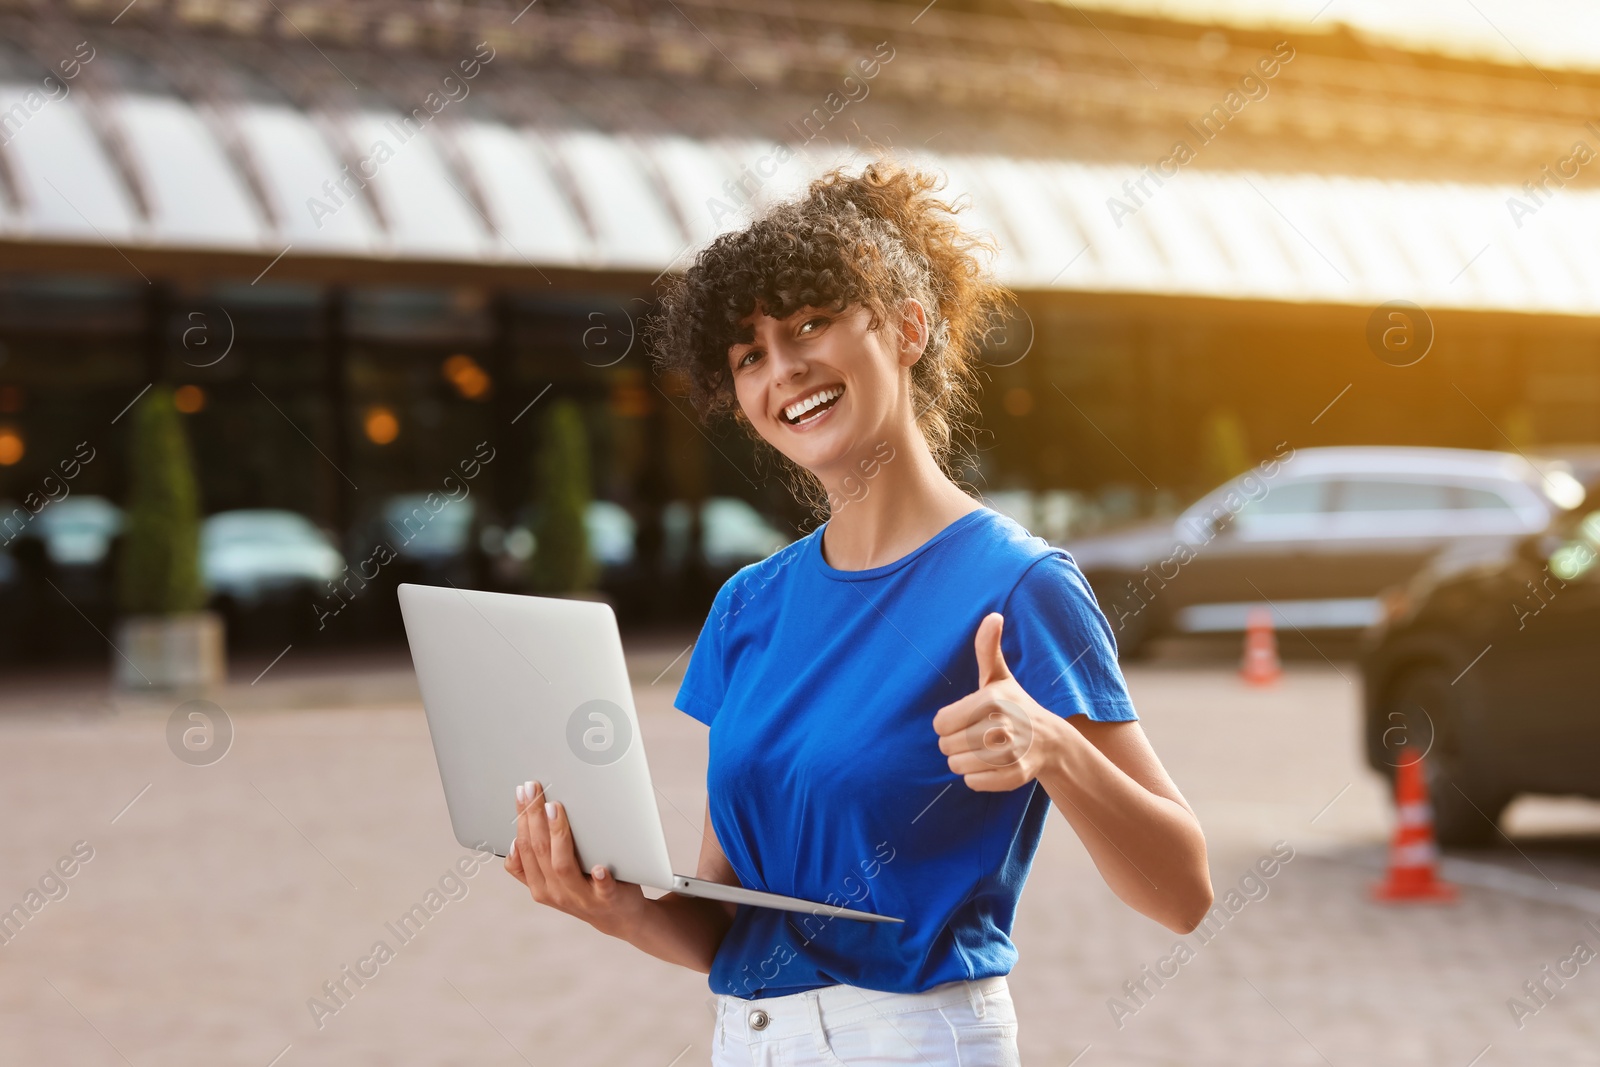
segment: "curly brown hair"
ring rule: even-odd
[[[723,234],[698,253],[690,269],[667,284],[649,331],[657,370],[688,380],[690,403],[707,422],[731,415],[755,440],[761,440],[738,405],[728,366],[729,347],[753,341],[752,329],[739,323],[758,307],[780,319],[805,306],[842,311],[860,305],[871,311],[873,329],[897,319],[904,299],[916,298],[927,311],[929,335],[923,356],[909,369],[918,425],[935,460],[952,480],[972,461],[963,439],[970,439],[980,385],[978,369],[984,336],[1015,298],[991,276],[992,240],[963,230],[956,217],[959,207],[936,196],[945,183],[936,176],[880,158],[854,176],[838,167],[813,182],[801,197],[776,205],[742,230]],[[779,455],[778,459],[798,500],[827,515],[826,492],[814,476]]]

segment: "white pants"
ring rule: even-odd
[[[712,1048],[711,1067],[889,1067],[896,1064],[923,1067],[1021,1067],[1017,1044],[1017,1019],[1005,977],[947,983],[918,994],[886,993],[844,984],[784,996],[751,1000],[715,994],[717,1017]]]

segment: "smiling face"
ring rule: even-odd
[[[911,411],[908,368],[920,357],[926,342],[923,309],[916,301],[907,301],[905,318],[897,330],[882,324],[874,330],[870,310],[857,304],[842,311],[805,307],[780,320],[758,308],[742,322],[750,328],[749,341],[731,345],[727,356],[738,405],[759,435],[786,457],[827,482],[835,471],[848,470],[853,458],[884,440],[903,442],[908,432],[917,433]]]

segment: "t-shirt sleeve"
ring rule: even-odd
[[[725,696],[726,678],[724,667],[724,639],[729,587],[725,585],[718,593],[690,654],[690,659],[673,705],[709,727],[719,710]]]
[[[1082,713],[1097,721],[1125,721],[1138,719],[1118,663],[1112,631],[1080,569],[1065,551],[1057,551],[1034,562],[1015,586],[1001,611],[1005,617],[1001,649],[1011,670],[1025,691],[1040,705],[1065,717]]]

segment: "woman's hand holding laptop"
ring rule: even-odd
[[[619,883],[602,864],[586,874],[580,869],[570,827],[563,806],[555,802],[545,803],[541,784],[531,781],[516,789],[517,835],[505,861],[505,869],[528,888],[534,901],[579,918],[603,932],[628,940],[628,932],[637,928],[647,902],[639,884]]]
[[[623,940],[657,958],[709,974],[714,955],[734,916],[734,905],[674,892],[655,899],[647,898],[639,884],[618,881],[602,864],[586,875],[579,866],[573,834],[564,806],[557,802],[545,803],[543,786],[530,781],[516,790],[517,836],[508,851],[504,869],[527,886],[534,901],[583,920],[601,932]],[[737,885],[736,877],[715,842],[705,842],[699,872],[724,884]],[[705,834],[712,833],[708,816]]]

